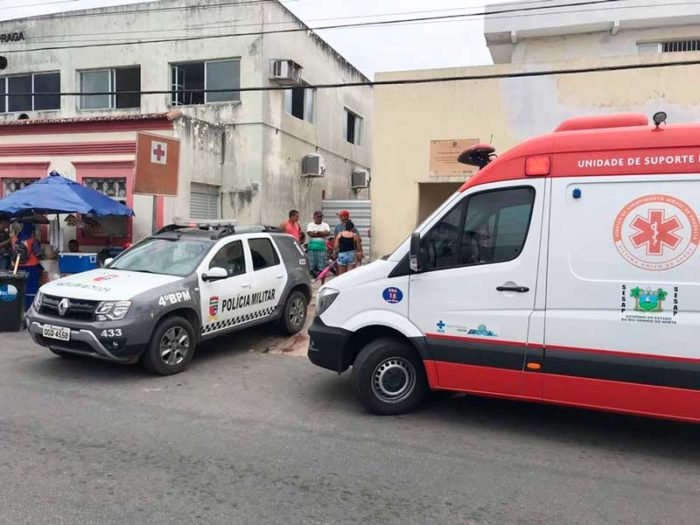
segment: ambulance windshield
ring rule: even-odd
[[[212,245],[206,241],[191,239],[181,240],[151,239],[130,249],[114,261],[108,266],[112,269],[179,276],[183,277],[192,274]]]

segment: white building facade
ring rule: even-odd
[[[335,89],[303,89],[303,85],[358,82],[369,80],[276,1],[165,0],[157,2],[88,10],[0,22],[0,34],[15,35],[0,42],[0,68],[0,156],[0,178],[11,180],[15,170],[20,176],[45,165],[75,179],[83,161],[96,173],[103,161],[105,176],[117,161],[121,169],[115,178],[123,178],[134,161],[134,149],[127,145],[105,146],[114,139],[114,122],[121,122],[119,143],[134,141],[141,122],[148,123],[144,129],[181,139],[179,196],[161,200],[156,222],[168,222],[174,217],[235,218],[241,223],[279,224],[292,208],[299,210],[306,221],[325,199],[369,198],[373,88],[364,86]],[[134,241],[153,229],[148,197],[132,194],[132,180],[124,180],[125,201],[133,204],[138,214],[132,229]],[[81,146],[72,150],[69,143],[77,136]],[[245,89],[260,87],[287,89],[263,91]],[[59,91],[79,96],[45,95]]]

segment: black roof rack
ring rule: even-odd
[[[282,231],[277,227],[266,225],[248,225],[237,227],[235,221],[223,220],[212,221],[200,220],[191,220],[175,219],[174,223],[165,226],[153,234],[154,236],[170,233],[184,233],[196,231],[200,231],[211,232],[210,239],[217,240],[230,235],[245,233],[278,233]]]

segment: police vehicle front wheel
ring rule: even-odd
[[[187,319],[178,316],[174,316],[166,319],[157,326],[148,347],[141,357],[141,363],[150,372],[161,375],[170,375],[180,372],[186,368],[192,357],[194,350],[195,340],[193,327]]]
[[[412,411],[421,403],[428,390],[427,378],[421,359],[412,346],[404,341],[391,338],[381,338],[370,343],[363,348],[354,362],[351,380],[353,391],[361,403],[369,412],[380,415],[397,415]]]
[[[283,333],[288,335],[292,335],[301,331],[306,321],[308,303],[306,295],[302,292],[298,290],[291,292],[286,301],[280,322],[280,326]]]

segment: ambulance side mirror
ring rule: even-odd
[[[228,278],[228,272],[224,268],[218,267],[214,267],[209,270],[208,273],[202,274],[201,279],[206,282],[222,280]]]
[[[409,265],[411,272],[416,273],[420,272],[422,270],[421,259],[421,238],[419,232],[414,232],[411,236],[410,240],[409,259]]]

